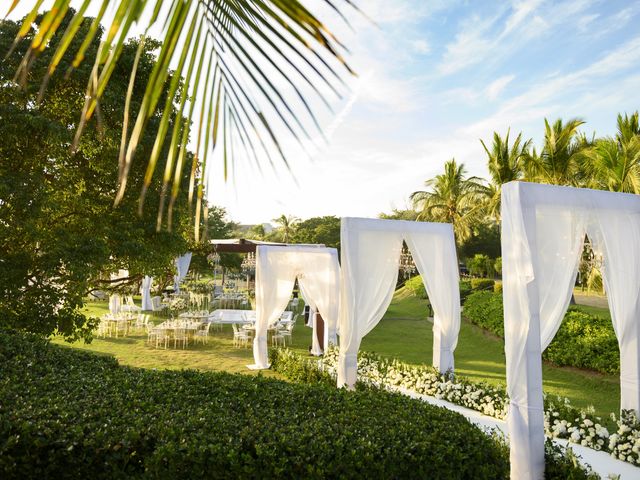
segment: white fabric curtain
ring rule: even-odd
[[[119,294],[113,294],[109,296],[109,310],[111,314],[116,314],[120,312],[122,307],[122,302],[121,298]]]
[[[621,363],[620,367],[621,409],[640,411],[640,252],[638,248],[640,244],[640,213],[624,212],[612,216],[609,211],[599,210],[596,216],[599,233],[593,240],[604,256],[603,269],[603,278],[614,328],[619,343]]]
[[[153,277],[145,276],[142,281],[141,289],[142,303],[142,311],[149,310],[153,310],[153,307],[151,297],[151,290],[153,279]]]
[[[253,351],[255,364],[250,368],[259,369],[268,368],[267,341],[267,331],[269,325],[276,322],[286,307],[297,278],[304,297],[309,304],[318,308],[327,322],[328,328],[335,330],[337,320],[339,296],[339,279],[340,273],[336,249],[322,247],[272,246],[258,246],[256,257],[256,328]]]
[[[174,276],[174,290],[176,293],[179,292],[179,288],[180,284],[186,276],[188,272],[190,263],[192,256],[192,252],[187,252],[187,253],[175,259],[175,264],[177,272]]]
[[[599,251],[604,253],[607,291],[613,319],[621,350],[621,384],[622,404],[637,409],[639,405],[638,319],[638,293],[640,289],[640,254],[628,246],[640,243],[640,198],[632,195],[555,186],[513,182],[502,186],[502,243],[506,365],[507,369],[507,390],[511,402],[507,420],[511,445],[511,478],[539,479],[544,477],[544,445],[541,353],[549,344],[559,328],[570,300],[586,231]]]
[[[427,232],[411,232],[405,235],[405,239],[418,270],[421,275],[434,312],[433,341],[433,366],[442,372],[453,371],[454,367],[454,351],[457,345],[460,323],[459,274],[453,229],[450,224],[436,224]],[[434,235],[435,228],[443,230]]]
[[[354,387],[357,374],[357,354],[362,338],[374,328],[387,310],[393,296],[397,280],[402,243],[404,238],[416,260],[417,267],[427,281],[437,319],[437,337],[434,342],[434,356],[440,368],[453,368],[453,351],[457,343],[460,319],[458,276],[458,267],[452,230],[450,225],[418,222],[356,218],[343,218],[341,226],[342,270],[342,295],[340,315],[340,358],[338,370],[338,386]],[[443,257],[436,259],[437,254]]]

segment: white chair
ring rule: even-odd
[[[210,328],[211,330],[212,323],[204,323],[201,327],[196,330],[195,335],[195,341],[201,340],[203,343],[208,343],[208,339]]]
[[[232,322],[232,326],[234,334],[234,346],[238,349],[241,345],[247,347],[250,340],[249,335],[247,331],[238,327],[238,324]]]
[[[163,312],[167,307],[166,305],[162,304],[162,298],[159,296],[155,296],[151,298],[152,304],[152,311]]]

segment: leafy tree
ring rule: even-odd
[[[591,146],[591,142],[577,130],[585,121],[575,118],[564,123],[561,118],[551,125],[545,118],[545,133],[543,146],[539,155],[534,151],[526,164],[527,178],[534,181],[558,185],[567,185],[580,186],[585,180],[585,174],[582,168],[582,162],[585,150]]]
[[[168,157],[157,215],[171,217],[184,168],[190,166],[192,178],[198,163],[205,172],[208,153],[218,147],[226,167],[233,143],[240,143],[246,154],[257,162],[267,159],[272,164],[274,154],[286,163],[279,130],[285,130],[300,142],[311,137],[307,124],[319,127],[308,96],[328,103],[327,97],[340,96],[339,89],[343,83],[342,72],[351,72],[341,53],[345,48],[325,25],[305,5],[332,8],[346,21],[341,6],[355,7],[350,0],[322,2],[241,0],[149,1],[103,0],[94,25],[107,19],[106,12],[114,12],[98,55],[88,55],[79,45],[96,44],[100,28],[78,29],[89,1],[85,1],[70,23],[65,20],[71,0],[56,0],[54,7],[44,15],[36,17],[43,0],[17,0],[10,2],[9,13],[20,3],[34,8],[23,21],[25,28],[15,32],[16,42],[1,51],[2,56],[20,46],[13,71],[22,84],[46,85],[49,74],[32,78],[30,68],[44,50],[49,73],[64,72],[72,59],[74,66],[95,71],[97,81],[86,82],[86,95],[75,102],[74,111],[81,120],[73,122],[72,145],[77,146],[88,120],[99,117],[104,103],[108,103],[108,85],[130,75],[145,87],[134,91],[124,89],[122,99],[140,99],[128,111],[132,121],[120,126],[125,134],[115,153],[119,156],[118,181],[114,192],[117,205],[123,201],[129,178],[134,159],[148,161],[148,171],[141,188],[141,201],[145,198],[159,160]],[[134,26],[147,33],[152,26],[164,25],[165,37],[157,44],[158,56],[152,72],[141,83],[136,62],[128,62],[123,47]],[[154,130],[156,148],[149,153],[140,145],[144,134],[155,114],[160,114],[159,127]],[[197,135],[196,157],[185,162],[185,146],[192,124]],[[189,190],[189,200],[195,195],[199,203],[203,201],[203,182],[196,189],[192,180]],[[30,34],[31,24],[36,25],[37,35]],[[64,39],[53,44],[49,40],[55,36]],[[163,153],[165,142],[170,144],[170,152]],[[169,93],[164,99],[157,94],[162,91]],[[181,114],[174,120],[175,106]],[[302,87],[313,93],[303,95]],[[182,77],[186,88],[180,88]]]
[[[381,213],[377,216],[381,219],[400,220],[404,220],[413,221],[417,220],[419,214],[416,210],[410,209],[396,209],[394,208],[391,213],[387,214],[388,213]]]
[[[113,198],[119,175],[113,164],[119,149],[129,77],[127,73],[139,51],[138,75],[133,86],[132,106],[137,107],[155,63],[152,52],[158,45],[149,41],[141,51],[135,41],[123,46],[121,61],[103,95],[100,110],[102,121],[99,130],[95,121],[90,121],[74,155],[69,148],[73,141],[78,107],[83,102],[85,89],[91,72],[87,65],[81,66],[66,80],[63,75],[71,66],[72,57],[66,56],[60,60],[60,68],[50,79],[42,101],[38,102],[38,85],[44,77],[62,33],[57,33],[48,42],[52,46],[32,61],[25,90],[11,82],[17,66],[16,55],[0,64],[0,246],[3,253],[0,262],[0,321],[3,325],[44,334],[57,332],[69,338],[89,337],[92,324],[81,312],[84,297],[93,287],[110,288],[110,272],[127,267],[131,276],[123,282],[133,287],[144,273],[160,277],[171,272],[172,259],[188,249],[189,215],[186,193],[178,196],[174,207],[172,231],[157,232],[154,227],[155,213],[146,211],[138,217],[137,198],[129,192],[117,208],[113,208]],[[0,23],[0,51],[8,49],[20,26],[9,20]],[[140,142],[141,155],[150,155],[158,124],[158,116],[154,116]],[[159,174],[154,174],[148,187],[147,201],[158,209],[162,182]],[[133,164],[129,177],[131,183],[142,189],[146,167],[139,161]],[[91,25],[91,19],[85,19],[79,26],[79,36],[73,40],[71,48],[76,49]],[[96,55],[102,32],[98,34],[85,52],[88,57]],[[62,32],[70,25],[71,11],[61,24]],[[16,53],[26,54],[26,45],[19,44]],[[180,180],[186,188],[189,175],[183,175]],[[26,36],[30,39],[37,35],[32,29]]]
[[[282,215],[272,220],[280,227],[278,229],[281,234],[282,242],[288,243],[295,232],[296,225],[299,221],[298,217]]]
[[[458,252],[459,258],[470,258],[479,253],[485,254],[493,258],[500,256],[501,252],[500,226],[491,219],[475,222],[473,226],[472,235],[458,246]]]
[[[472,234],[473,225],[482,217],[482,199],[486,192],[486,188],[479,177],[467,177],[464,164],[458,165],[453,158],[444,164],[444,172],[431,179],[425,181],[425,185],[430,190],[422,191],[417,191],[411,194],[411,200],[419,211],[418,220],[451,223],[453,226],[457,242],[461,243],[468,239]]]
[[[326,247],[340,248],[340,231],[341,219],[334,216],[324,216],[322,217],[313,217],[302,221],[298,223],[296,230],[292,238],[292,243],[324,244]]]
[[[466,264],[470,274],[473,276],[484,277],[494,274],[493,263],[494,263],[487,255],[481,254],[475,254],[474,257],[467,259]]]
[[[617,122],[618,131],[615,138],[607,137],[596,140],[594,146],[585,150],[585,169],[590,176],[589,187],[613,191],[633,193],[640,193],[640,129],[638,125],[638,111],[632,115],[626,116],[618,115]]]
[[[510,130],[508,130],[504,139],[496,132],[494,132],[493,142],[490,150],[482,140],[480,141],[488,157],[489,183],[487,191],[487,214],[498,222],[500,221],[500,211],[501,189],[502,184],[513,181],[520,180],[524,177],[524,167],[529,156],[529,151],[531,144],[531,139],[523,141],[521,132],[510,147],[509,142],[509,138]]]

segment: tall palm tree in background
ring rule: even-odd
[[[292,236],[295,231],[295,226],[299,221],[298,217],[292,216],[287,216],[283,214],[278,218],[271,220],[279,226],[279,230],[281,231],[283,240],[284,243],[288,243]]]
[[[87,123],[99,115],[100,99],[117,65],[125,43],[133,30],[143,31],[139,54],[152,27],[161,29],[163,38],[140,108],[136,113],[126,108],[118,165],[119,177],[115,204],[123,198],[128,176],[142,132],[151,116],[161,114],[161,120],[153,151],[147,160],[147,171],[139,203],[141,209],[164,143],[170,142],[170,153],[164,164],[162,199],[158,215],[158,228],[166,211],[170,220],[172,206],[178,192],[178,180],[184,167],[191,170],[190,199],[197,198],[195,226],[197,231],[206,177],[207,157],[217,150],[223,160],[225,178],[228,164],[239,150],[259,165],[265,161],[272,165],[278,158],[289,168],[281,138],[285,135],[296,139],[302,148],[312,137],[310,129],[320,130],[311,99],[318,99],[330,109],[330,98],[340,98],[345,87],[344,72],[353,73],[341,54],[347,50],[332,33],[307,7],[326,8],[348,23],[341,7],[356,8],[350,0],[80,0],[77,12],[70,9],[70,0],[56,0],[50,11],[40,15],[41,0],[15,0],[8,2],[9,14],[18,4],[26,4],[30,10],[9,52],[0,52],[2,56],[12,53],[20,41],[31,44],[16,73],[16,80],[26,85],[30,67],[37,55],[47,47],[54,35],[61,37],[41,87],[41,98],[51,75],[72,74],[56,70],[64,54],[74,55],[73,66],[77,67],[84,61],[93,61],[93,71],[87,86],[85,103],[76,126],[75,148]],[[68,52],[72,39],[79,34],[86,10],[92,5],[98,7],[96,16],[78,51]],[[105,31],[95,59],[84,59],[87,49],[104,23]],[[194,162],[186,166],[186,146],[191,132],[196,136]],[[135,83],[137,59],[131,71],[131,86]],[[175,123],[170,117],[173,104],[178,110]],[[168,95],[161,99],[164,83],[169,83]],[[202,172],[200,185],[194,185],[198,169]],[[63,32],[57,29],[62,23],[69,25]],[[68,15],[72,17],[70,22],[61,22]],[[127,104],[133,91],[129,88]]]
[[[490,177],[486,192],[487,198],[486,202],[487,214],[498,223],[500,220],[501,188],[502,184],[523,179],[524,175],[525,164],[530,156],[531,139],[523,141],[521,132],[510,147],[509,140],[510,130],[508,130],[504,139],[496,132],[494,132],[493,141],[490,150],[486,145],[482,139],[480,141],[488,157],[488,168]]]
[[[458,243],[463,242],[471,236],[474,223],[478,221],[483,212],[482,198],[486,195],[486,187],[478,177],[466,177],[466,170],[463,164],[458,165],[454,159],[445,163],[444,173],[438,175],[424,183],[429,190],[413,192],[410,197],[415,207],[419,212],[418,220],[452,223]]]
[[[543,147],[539,155],[534,152],[525,164],[526,178],[533,181],[551,184],[581,186],[585,179],[585,174],[582,168],[582,162],[585,149],[591,146],[591,142],[582,134],[578,130],[580,126],[584,124],[583,120],[577,118],[568,120],[565,124],[560,118],[551,125],[545,118],[545,131]]]

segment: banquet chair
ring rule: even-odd
[[[195,341],[201,340],[203,343],[208,343],[208,339],[210,328],[211,330],[212,323],[204,323],[201,327],[196,330],[195,335]]]
[[[232,323],[232,325],[234,336],[234,346],[239,349],[240,345],[247,347],[249,340],[249,334],[243,329],[239,328],[236,323]]]
[[[165,350],[170,339],[170,338],[168,330],[163,328],[158,328],[154,329],[155,333],[154,337],[155,339],[155,348],[159,348],[157,347],[162,343],[164,343]]]
[[[182,342],[183,348],[182,346],[183,350],[187,346],[189,338],[188,337],[187,330],[183,327],[179,327],[174,330],[174,348],[178,348],[177,347],[178,342]]]

